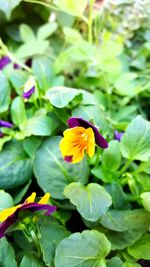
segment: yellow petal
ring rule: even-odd
[[[95,152],[95,138],[94,133],[92,129],[93,128],[88,128],[87,130],[86,128],[86,132],[88,137],[87,147],[86,151],[89,156],[89,157],[93,157],[93,156]]]
[[[3,222],[4,221],[11,215],[21,206],[23,205],[20,204],[18,205],[17,206],[5,209],[0,212],[0,222]]]
[[[46,193],[41,199],[38,203],[39,204],[47,204],[49,200],[50,196],[50,193]]]
[[[35,201],[36,193],[34,191],[31,195],[31,196],[28,197],[25,201],[26,204],[31,203],[33,203]]]

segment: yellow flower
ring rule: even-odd
[[[69,162],[76,163],[80,162],[83,158],[84,156],[84,152],[85,152],[90,156],[88,157],[93,157],[95,150],[95,139],[93,129],[90,127],[85,129],[84,127],[73,127],[75,128],[68,129],[64,131],[64,138],[61,140],[60,145],[60,149],[63,156],[65,160]]]

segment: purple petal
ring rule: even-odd
[[[46,215],[51,215],[51,213],[52,213],[56,210],[56,206],[52,206],[48,204],[29,203],[28,204],[24,204],[20,207],[11,215],[3,222],[0,225],[0,238],[4,237],[5,235],[5,233],[10,226],[15,223],[18,219],[19,212],[24,210],[28,210],[34,213],[34,212],[42,210],[46,210],[45,216]]]
[[[115,140],[116,140],[120,142],[122,137],[124,133],[125,132],[118,132],[116,129],[114,132],[114,136]]]
[[[81,118],[77,117],[72,117],[70,118],[69,118],[67,122],[69,127],[72,128],[77,127],[75,126],[80,126],[86,128],[87,128],[91,127],[93,130],[95,137],[95,141],[98,146],[105,149],[106,148],[108,147],[108,144],[104,137],[100,134],[97,128],[91,123]]]
[[[14,63],[13,65],[14,69],[20,69],[20,66],[18,64]]]
[[[9,57],[7,56],[5,56],[1,58],[0,61],[0,70],[3,70],[4,67],[8,65],[11,61]]]
[[[72,160],[73,156],[71,154],[70,156],[66,156],[65,155],[64,160],[70,163],[72,162]]]
[[[11,128],[13,127],[13,124],[6,121],[0,120],[0,127]]]
[[[28,91],[23,93],[23,98],[25,99],[29,99],[31,96],[35,91],[35,87],[34,86]]]

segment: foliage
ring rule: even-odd
[[[150,113],[149,109],[150,101],[150,84],[149,80],[150,68],[149,62],[150,52],[149,1],[119,0],[99,1],[89,0],[55,0],[49,1],[41,0],[0,0],[0,121],[6,121],[12,123],[12,127],[0,127],[0,210],[12,207],[34,191],[42,196],[42,191],[51,193],[50,204],[57,206],[57,210],[50,218],[43,214],[29,216],[28,212],[21,214],[17,223],[8,230],[7,237],[0,239],[0,266],[4,267],[29,266],[69,267],[73,266],[84,267],[128,267],[149,266],[150,258],[150,237],[149,233],[150,215]],[[68,128],[67,121],[70,116],[80,117],[94,124],[108,141],[108,148],[103,150],[97,146],[94,157],[85,156],[82,162],[75,164],[65,162],[58,147],[64,130]],[[114,139],[114,130],[124,133],[120,141]],[[30,96],[24,97],[29,89],[33,89]],[[8,63],[3,65],[2,58]]]

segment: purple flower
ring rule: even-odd
[[[0,70],[3,70],[4,67],[8,65],[11,61],[9,57],[7,56],[5,56],[1,58],[0,61]]]
[[[23,98],[28,100],[35,91],[35,87],[34,85],[31,89],[26,92],[23,92]]]
[[[0,127],[11,128],[13,127],[13,124],[6,121],[0,120]]]
[[[84,127],[85,129],[90,127],[91,128],[93,129],[94,134],[95,138],[95,142],[99,147],[104,148],[104,149],[108,147],[108,144],[104,137],[100,134],[97,128],[91,123],[81,118],[77,117],[72,117],[70,118],[69,118],[67,122],[69,127],[72,128],[76,127],[76,126],[80,127]]]
[[[114,132],[114,136],[115,140],[116,140],[120,142],[122,137],[124,133],[125,132],[118,132],[116,129]]]

